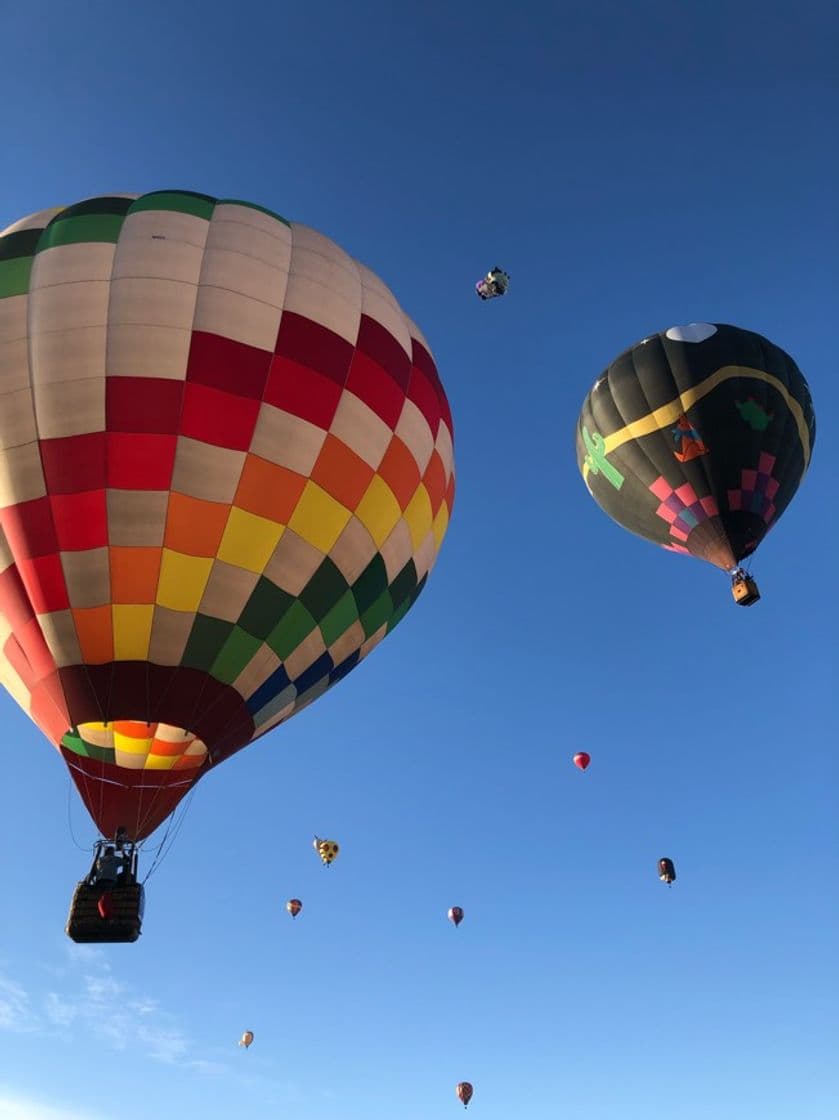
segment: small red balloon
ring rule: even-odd
[[[456,1094],[459,1100],[467,1107],[473,1095],[473,1086],[468,1082],[460,1082],[456,1087]]]
[[[585,752],[579,752],[574,755],[573,760],[575,766],[584,771],[589,766],[591,759],[590,755]]]
[[[456,906],[449,909],[448,913],[448,917],[454,924],[457,927],[463,919],[464,913],[461,907]]]

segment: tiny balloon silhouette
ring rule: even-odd
[[[467,1107],[473,1095],[473,1086],[468,1082],[460,1082],[456,1087],[456,1094],[458,1098],[463,1104],[465,1109]]]
[[[303,905],[300,899],[293,898],[286,902],[286,908],[289,914],[295,919],[302,910]]]
[[[462,921],[464,917],[464,912],[462,908],[458,906],[449,908],[448,915],[449,920],[457,927]]]
[[[252,1031],[245,1031],[239,1041],[239,1046],[247,1049],[253,1041],[254,1035]]]

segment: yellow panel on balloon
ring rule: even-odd
[[[154,609],[152,605],[116,605],[112,606],[114,634],[114,656],[116,660],[136,660],[143,661],[147,659],[150,641]]]
[[[330,551],[350,519],[351,513],[316,484],[310,481],[306,485],[289,522],[288,527],[324,554]]]
[[[379,475],[374,475],[356,510],[356,516],[369,531],[379,549],[380,549],[401,516],[401,511],[398,501],[390,488]]]
[[[230,512],[226,527],[218,551],[218,558],[228,564],[261,574],[267,565],[286,527],[279,523],[233,507]]]
[[[403,516],[410,530],[413,548],[417,550],[427,534],[432,527],[433,521],[432,507],[428,493],[424,485],[420,484],[408,505]]]
[[[169,609],[191,613],[197,612],[202,597],[214,562],[212,558],[190,556],[164,548],[162,552],[160,579],[157,596],[157,603]]]

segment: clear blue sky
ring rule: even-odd
[[[3,6],[1,227],[30,211],[99,193],[179,187],[253,200],[323,231],[381,275],[428,337],[453,408],[459,485],[452,526],[426,591],[404,625],[351,677],[310,709],[199,784],[173,851],[149,881],[145,929],[138,944],[81,952],[62,933],[68,902],[94,835],[58,756],[5,694],[0,700],[6,744],[0,793],[0,1116],[5,1120],[126,1120],[294,1116],[300,1120],[421,1120],[458,1115],[455,1082],[474,1082],[470,1114],[482,1120],[834,1120],[839,1097],[837,975],[836,525],[839,17],[832,2],[765,2],[357,3],[42,3]],[[754,560],[764,597],[754,610],[736,610],[720,572],[639,541],[609,522],[588,496],[574,464],[574,423],[587,388],[619,352],[646,334],[694,319],[734,323],[763,333],[794,356],[811,384],[819,426],[814,461],[800,494]],[[508,298],[482,306],[471,291],[478,275],[498,262],[513,275]],[[342,841],[340,861],[324,871],[310,848],[313,832]],[[671,891],[657,881],[655,861],[673,856],[680,877]],[[581,747],[594,757],[584,776],[569,761]],[[296,894],[306,909],[293,923],[282,908]],[[454,903],[467,911],[457,931],[445,919]],[[245,1028],[257,1036],[248,1053],[235,1045]]]

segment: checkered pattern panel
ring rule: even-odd
[[[777,458],[765,452],[760,454],[757,469],[745,469],[741,471],[741,487],[727,492],[728,505],[731,510],[752,512],[760,516],[768,527],[772,522],[776,513],[776,507],[773,500],[779,489],[779,482],[772,474]]]
[[[54,742],[74,754],[132,769],[196,768],[217,745],[166,719],[165,700],[146,721],[148,673],[99,704],[101,720],[84,720],[76,669],[96,683],[95,667],[127,662],[172,668],[172,696],[189,681],[190,703],[201,712],[202,678],[234,693],[240,707],[219,702],[214,736],[239,746],[288,718],[350,672],[404,616],[421,592],[446,532],[454,497],[452,419],[429,348],[384,284],[327,238],[257,206],[188,192],[167,191],[141,196],[107,196],[31,216],[0,233],[0,673],[3,683]]]
[[[659,476],[650,486],[650,490],[660,501],[655,514],[668,523],[672,550],[688,552],[684,545],[693,529],[701,522],[719,514],[716,500],[710,496],[699,498],[690,484],[686,483],[674,490],[663,476]]]

